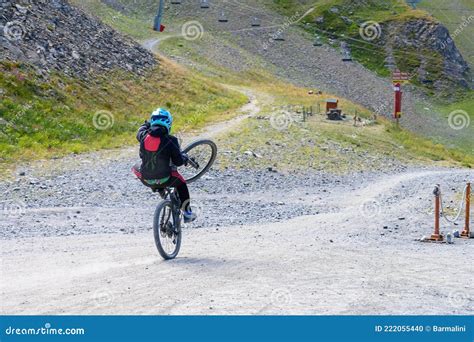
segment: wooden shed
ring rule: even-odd
[[[326,113],[330,112],[331,109],[337,109],[338,107],[338,100],[336,99],[329,99],[327,100],[326,101]]]

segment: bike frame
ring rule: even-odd
[[[170,190],[170,198],[172,205],[172,211],[174,222],[178,223],[176,229],[179,230],[181,226],[181,217],[180,219],[181,211],[181,202],[176,191],[173,189],[174,190]]]
[[[181,206],[181,202],[175,189],[173,188],[164,188],[165,192],[164,195],[161,195],[162,199],[165,200],[169,199],[171,201],[172,207],[173,222],[177,222],[177,228],[178,230],[181,226],[180,213]]]

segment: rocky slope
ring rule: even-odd
[[[387,51],[407,51],[418,52],[418,54],[412,54],[412,62],[405,66],[414,73],[420,82],[424,84],[434,84],[435,88],[442,89],[454,84],[467,88],[473,86],[469,76],[470,70],[468,65],[454,43],[447,28],[439,23],[424,19],[415,19],[404,22],[389,22],[384,28],[385,35],[382,36],[382,41]],[[430,53],[437,57],[429,57]],[[395,61],[401,57],[394,57]],[[423,52],[427,52],[426,56]]]
[[[103,24],[97,19],[87,15],[64,0],[47,1],[43,0],[1,0],[0,5],[1,10],[0,19],[0,60],[23,61],[35,65],[41,72],[59,71],[70,76],[84,77],[93,72],[101,72],[118,69],[141,74],[147,69],[155,66],[157,62],[153,55],[136,43]]]
[[[338,44],[343,41],[355,52],[354,57],[368,68],[381,72],[388,75],[388,64],[403,71],[409,72],[415,76],[412,80],[417,81],[426,87],[447,92],[454,86],[469,88],[471,82],[469,66],[455,44],[447,28],[441,23],[432,18],[427,12],[411,10],[403,1],[393,0],[339,0],[317,5],[307,20],[303,20],[306,30],[330,38]]]
[[[180,35],[185,22],[192,23],[196,20],[202,25],[203,34],[192,41],[180,41],[192,50],[191,54],[177,48],[170,52],[165,43],[160,45],[160,51],[179,61],[199,70],[199,62],[209,63],[224,68],[241,72],[264,69],[276,74],[284,79],[302,86],[314,88],[351,100],[381,115],[391,117],[393,112],[393,89],[391,81],[369,70],[357,62],[344,62],[338,47],[325,44],[321,47],[313,46],[312,36],[292,24],[302,16],[288,17],[282,16],[252,0],[238,2],[230,2],[225,5],[217,4],[206,10],[200,9],[197,3],[184,2],[180,5],[170,6],[167,12],[167,34]],[[401,124],[412,131],[427,137],[437,137],[445,144],[455,146],[458,140],[467,137],[472,133],[468,129],[456,131],[450,128],[446,119],[441,119],[438,113],[427,112],[424,108],[432,108],[429,102],[421,99],[414,87],[407,85],[404,89],[404,115],[401,120]],[[251,28],[251,19],[254,14],[259,16],[262,26],[255,28]],[[219,22],[218,18],[223,10],[229,19],[226,23]],[[274,41],[273,36],[280,30],[285,41]],[[196,61],[195,54],[199,55],[200,59]]]

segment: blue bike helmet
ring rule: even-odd
[[[162,108],[158,108],[151,114],[150,121],[151,126],[161,126],[167,129],[169,135],[169,133],[170,133],[173,120],[172,116],[170,112]]]

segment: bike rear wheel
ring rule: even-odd
[[[217,154],[217,146],[213,141],[209,140],[199,140],[192,143],[185,148],[183,152],[187,154],[190,159],[187,166],[180,169],[180,173],[182,174],[185,179],[187,183],[191,183],[197,180],[203,176],[211,167],[215,161]]]
[[[177,216],[173,211],[173,206],[171,200],[165,200],[160,203],[155,210],[153,226],[154,238],[157,249],[161,256],[166,260],[175,258],[179,252],[181,244],[182,233],[181,231],[179,213]]]

